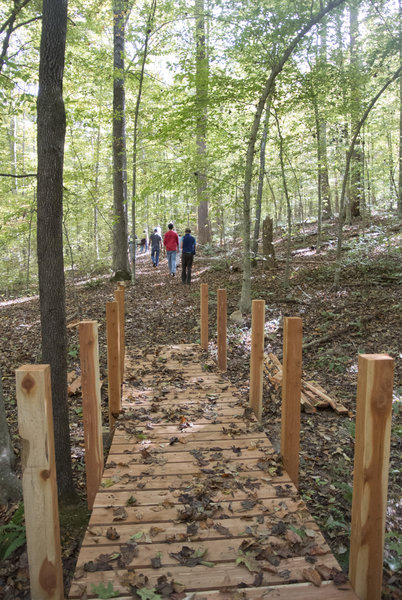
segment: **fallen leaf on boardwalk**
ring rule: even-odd
[[[136,542],[128,542],[130,543],[120,545],[121,556],[119,557],[118,566],[121,569],[127,568],[127,567],[135,557],[137,557],[139,553],[139,550]]]
[[[254,552],[249,552],[243,553],[240,549],[240,555],[236,559],[236,565],[244,564],[250,572],[261,572],[261,567],[260,563],[256,560]]]
[[[165,529],[156,526],[152,526],[149,531],[149,535],[152,537],[155,537],[160,533],[165,531]]]
[[[334,567],[331,570],[331,577],[333,580],[335,585],[338,586],[345,584],[348,580],[348,578],[346,574]]]
[[[137,502],[136,498],[132,496],[130,496],[126,502],[126,506],[128,507],[130,506],[134,506]]]
[[[144,534],[143,531],[140,531],[138,532],[129,538],[131,539],[129,540],[136,540],[134,541],[141,539],[141,538]]]
[[[113,509],[113,513],[114,517],[113,516],[113,521],[121,521],[126,520],[128,516],[126,510],[123,508],[125,507],[120,507]]]
[[[151,564],[152,568],[157,569],[161,568],[162,566],[161,560],[161,556],[157,555],[156,557],[151,558]]]
[[[313,568],[307,568],[302,570],[302,575],[305,581],[308,581],[314,584],[314,586],[319,587],[321,586],[322,580],[319,573]]]
[[[103,532],[104,531],[100,528],[96,528],[88,527],[87,530],[88,533],[93,536],[102,536]]]
[[[116,528],[112,527],[109,527],[106,532],[106,535],[107,539],[114,540],[116,540],[120,538],[120,536],[117,531]]]
[[[241,502],[241,507],[239,510],[239,512],[243,511],[247,511],[252,509],[257,504],[256,500],[255,500],[248,499]]]
[[[332,569],[327,566],[328,565],[322,564],[320,564],[315,566],[316,571],[317,571],[323,580],[327,581],[331,579],[332,575]]]
[[[179,553],[169,553],[169,555],[177,560],[184,566],[193,567],[199,564],[206,566],[214,566],[214,563],[208,561],[202,560],[206,553],[206,549],[200,548],[196,550],[192,548],[187,546],[183,546]]]
[[[302,540],[300,536],[296,533],[290,529],[289,528],[286,532],[286,539],[293,544],[302,543]]]
[[[219,523],[217,523],[213,525],[213,528],[221,534],[226,536],[227,537],[233,537],[230,531],[227,527],[225,527]]]

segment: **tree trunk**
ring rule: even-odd
[[[9,501],[18,501],[22,496],[22,491],[21,482],[16,476],[13,471],[14,461],[14,455],[10,440],[6,417],[3,393],[2,384],[2,377],[0,371],[0,505],[4,505]]]
[[[198,243],[205,244],[211,241],[211,235],[209,217],[208,184],[207,165],[207,140],[208,118],[208,83],[209,71],[207,47],[205,29],[205,13],[204,0],[195,0],[195,30],[196,52],[196,136],[197,158],[197,192],[198,214]]]
[[[270,112],[271,96],[268,100],[266,108],[266,112],[260,146],[260,156],[259,177],[256,202],[256,210],[253,241],[251,249],[253,258],[254,260],[258,252],[258,243],[260,227],[262,200],[263,187],[265,167],[266,145],[268,133],[269,118]]]
[[[351,96],[351,106],[350,110],[351,118],[351,127],[352,135],[356,130],[356,126],[359,120],[359,116],[361,112],[361,102],[359,80],[359,61],[357,45],[358,31],[358,8],[352,1],[350,4],[350,64],[352,73]],[[363,155],[360,143],[360,137],[358,137],[354,146],[351,158],[350,167],[350,210],[351,218],[355,218],[359,217],[361,213],[362,193],[362,169]]]
[[[271,268],[275,266],[275,253],[273,243],[273,220],[268,215],[263,222],[263,256],[265,260],[264,263],[264,268]]]
[[[145,68],[148,52],[148,46],[153,24],[156,8],[156,0],[153,0],[151,6],[146,26],[143,57],[142,57],[140,77],[138,87],[134,119],[133,146],[132,199],[132,213],[131,238],[135,249],[136,221],[136,205],[137,183],[137,144],[139,120],[139,112],[142,92]],[[132,266],[131,264],[132,274],[132,282],[135,283],[136,271],[136,253],[130,251]]]
[[[72,475],[67,396],[67,355],[64,270],[63,253],[63,161],[66,124],[62,89],[67,21],[67,0],[44,0],[41,43],[40,49],[39,86],[37,105],[37,142],[38,160],[37,183],[37,244],[42,344],[42,360],[51,367],[52,392],[56,464],[59,495],[67,501],[75,497]]]
[[[399,81],[399,167],[398,190],[398,216],[402,219],[402,76]],[[402,0],[399,0],[399,60],[401,66],[402,64]]]
[[[290,273],[291,247],[292,223],[292,212],[286,177],[284,162],[284,147],[283,138],[281,132],[279,120],[275,112],[275,118],[277,126],[279,140],[280,142],[279,154],[283,184],[287,207],[287,241],[286,262],[284,284],[285,289],[289,289]]]
[[[125,106],[124,69],[124,56],[125,26],[127,15],[127,0],[113,0],[113,19],[114,23],[113,36],[114,41],[113,86],[113,189],[114,211],[113,238],[113,267],[115,280],[130,280],[131,276],[128,269],[127,250],[127,184]]]

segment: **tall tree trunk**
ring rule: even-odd
[[[145,68],[148,52],[148,45],[152,30],[156,8],[156,0],[153,0],[151,5],[146,27],[143,56],[142,58],[140,75],[135,110],[134,121],[133,144],[132,191],[132,215],[131,236],[135,247],[136,225],[136,205],[137,183],[137,154],[139,118],[139,113],[144,77]],[[131,276],[133,284],[135,282],[136,272],[136,254],[135,251],[131,253],[132,261],[132,266],[131,264],[132,274]]]
[[[402,78],[400,78],[399,83],[399,166],[398,189],[398,214],[401,219],[402,217]],[[402,64],[402,0],[399,0],[399,60],[401,66]]]
[[[251,249],[253,258],[255,258],[258,252],[258,241],[259,237],[261,216],[262,200],[263,187],[265,168],[266,146],[268,133],[269,117],[270,113],[271,97],[269,97],[266,108],[266,112],[260,146],[260,155],[259,176],[257,193],[256,204],[256,209],[254,229],[254,234]]]
[[[257,136],[263,110],[269,95],[272,91],[276,78],[282,70],[284,66],[298,44],[311,29],[315,25],[329,12],[344,2],[346,0],[332,0],[321,10],[308,21],[295,36],[279,57],[272,67],[258,101],[256,110],[250,132],[247,146],[243,196],[243,264],[242,285],[240,303],[240,308],[241,312],[250,312],[251,308],[251,284],[250,239],[250,210],[251,188],[253,173],[253,163]]]
[[[127,183],[126,150],[125,103],[124,67],[125,26],[127,18],[128,4],[127,0],[113,0],[113,19],[114,23],[113,36],[114,41],[113,86],[113,188],[114,210],[113,239],[113,267],[115,280],[122,280],[131,278],[128,268],[127,251]]]
[[[287,212],[287,242],[285,274],[283,285],[285,289],[289,289],[290,273],[291,243],[292,227],[292,209],[288,189],[284,164],[284,143],[279,121],[277,114],[275,113],[275,117],[280,145],[279,150],[279,154],[284,193],[286,198]]]
[[[350,109],[351,119],[351,127],[352,135],[354,133],[361,114],[361,94],[359,82],[359,64],[358,45],[358,7],[355,0],[351,0],[350,5],[350,55],[351,77],[351,105]],[[351,158],[350,169],[350,213],[352,218],[359,217],[361,213],[362,193],[362,171],[363,155],[359,136],[354,146]]]
[[[44,0],[41,42],[40,48],[39,87],[37,106],[37,144],[38,160],[37,183],[37,244],[42,344],[42,360],[51,366],[51,374],[56,462],[58,488],[61,498],[66,501],[75,497],[72,475],[67,396],[67,353],[64,268],[63,255],[63,164],[66,123],[62,89],[67,21],[67,0]]]
[[[208,103],[208,86],[209,70],[205,26],[205,13],[204,0],[195,0],[194,8],[195,12],[196,68],[196,136],[197,158],[197,192],[198,214],[198,243],[205,244],[209,242],[211,238],[210,224],[208,214],[209,210],[208,193],[207,154]]]
[[[319,182],[322,205],[322,219],[329,219],[332,215],[331,199],[328,168],[327,141],[327,121],[321,117],[318,109],[318,125],[319,133],[318,142],[320,146],[319,157]],[[324,18],[320,30],[320,43],[319,56],[321,67],[325,72],[327,65],[327,22]]]

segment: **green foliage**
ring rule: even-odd
[[[322,354],[317,358],[317,367],[321,370],[325,370],[332,371],[336,373],[340,373],[344,372],[346,367],[350,362],[350,357],[346,356],[339,355],[334,353],[333,349],[329,348]]]
[[[347,503],[351,505],[352,503],[353,491],[353,487],[349,484],[345,482],[335,482],[334,485],[339,489],[343,490],[343,496]]]
[[[0,526],[0,559],[5,560],[11,556],[13,552],[22,546],[26,543],[26,534],[24,522],[24,507],[23,503],[20,503],[11,520],[6,524]]]
[[[120,592],[116,590],[114,590],[113,584],[109,581],[107,586],[106,588],[102,582],[97,585],[93,584],[92,585],[92,592],[98,595],[97,596],[97,597],[103,599],[107,599],[119,596]]]

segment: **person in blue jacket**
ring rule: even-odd
[[[191,275],[193,260],[194,256],[196,252],[196,239],[191,235],[191,231],[188,227],[185,231],[185,234],[182,239],[182,284],[191,284]]]

